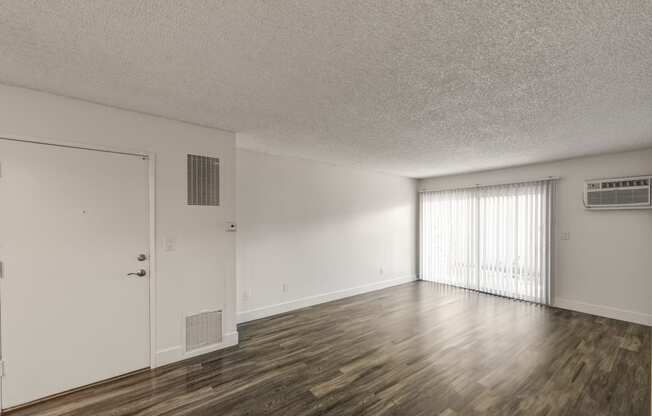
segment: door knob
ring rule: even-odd
[[[131,275],[142,277],[146,275],[147,273],[145,269],[141,269],[137,272],[133,273],[128,273],[127,276],[133,276]]]
[[[147,258],[148,257],[144,254],[140,254],[137,258],[138,261],[145,261]]]

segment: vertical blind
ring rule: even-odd
[[[546,304],[550,302],[552,212],[555,184],[554,179],[532,182],[444,191],[424,192],[420,194],[420,270],[422,279],[534,302]]]

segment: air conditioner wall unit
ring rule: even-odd
[[[589,180],[585,181],[584,192],[584,204],[587,209],[598,210],[631,209],[652,209],[652,197],[651,193],[652,181],[652,175],[642,176]]]

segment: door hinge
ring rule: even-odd
[[[5,363],[4,361],[0,361],[0,377],[4,377],[5,375]]]
[[[1,260],[0,263],[0,279],[3,279],[5,277],[4,268],[4,264]]]

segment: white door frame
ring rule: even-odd
[[[156,153],[148,151],[137,150],[117,147],[75,142],[70,142],[54,139],[19,136],[0,133],[0,140],[21,142],[53,146],[72,148],[127,155],[140,156],[147,159],[148,169],[148,222],[149,236],[148,240],[149,246],[149,277],[148,281],[149,289],[149,330],[150,334],[149,347],[149,367],[152,369],[157,367],[156,353],[157,349],[156,340],[157,317],[156,310],[156,291],[157,283],[156,279],[157,273],[156,267],[157,263],[156,246]],[[0,302],[3,298],[3,292],[0,278]],[[2,166],[0,157],[0,180],[2,180]],[[0,388],[0,413],[2,413],[1,405],[2,400]],[[0,326],[0,342],[2,339],[2,330]],[[0,350],[0,360],[4,359]],[[3,380],[0,376],[0,384]]]

